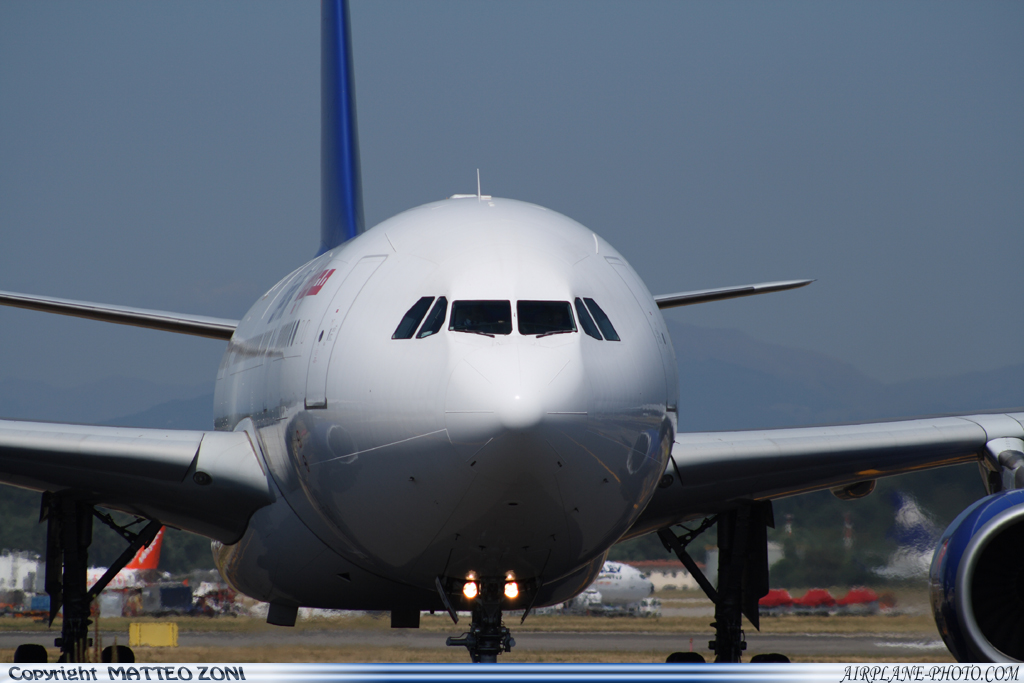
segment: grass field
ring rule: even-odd
[[[507,622],[514,632],[604,632],[712,634],[711,619],[704,617],[604,618],[553,615],[549,616],[532,616],[523,624]],[[761,617],[761,633],[902,633],[936,634],[936,627],[930,615],[914,615],[884,616],[797,616]],[[282,628],[266,624],[264,620],[253,617],[176,617],[168,619],[178,624],[179,632],[273,633]],[[388,615],[376,616],[364,615],[300,620],[294,628],[298,630],[386,630],[390,628]],[[464,619],[456,626],[446,615],[424,615],[421,620],[421,631],[454,634],[466,626]],[[59,633],[61,623],[59,618],[50,629],[44,622],[17,619],[0,619],[0,631],[50,631]],[[99,625],[103,631],[128,632],[128,623],[162,621],[153,617],[103,619]],[[748,623],[745,628],[754,631]]]

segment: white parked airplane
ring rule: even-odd
[[[602,604],[610,606],[624,606],[636,603],[652,594],[654,590],[654,584],[648,579],[636,568],[624,563],[609,561],[604,563],[600,573],[594,582],[589,588],[600,592]]]
[[[104,585],[87,585],[87,552],[95,506],[119,509],[152,521],[141,533],[120,529],[131,544],[110,571],[115,573],[165,524],[211,537],[219,571],[239,591],[270,603],[269,622],[293,625],[299,607],[390,610],[394,627],[416,627],[422,609],[472,612],[469,633],[448,643],[467,647],[474,661],[492,661],[514,644],[501,613],[563,602],[582,591],[599,575],[609,548],[617,541],[656,531],[716,602],[716,660],[737,662],[744,647],[740,615],[758,624],[757,603],[768,587],[766,540],[773,498],[828,488],[845,499],[868,495],[878,477],[964,462],[982,463],[991,495],[972,507],[947,531],[932,569],[936,617],[950,649],[959,660],[1024,659],[1024,641],[1012,635],[1024,624],[1022,606],[1005,599],[1006,590],[1020,584],[1024,505],[1024,414],[988,414],[801,429],[677,434],[677,361],[659,309],[800,287],[799,281],[652,296],[621,254],[585,226],[546,208],[476,192],[415,208],[363,231],[347,11],[340,0],[325,0],[323,24],[323,216],[321,253],[277,283],[238,321],[0,292],[8,305],[208,337],[229,342],[215,382],[215,431],[203,432],[0,421],[0,482],[41,491],[48,526],[47,583],[53,610],[65,609],[60,646],[67,662],[84,656],[90,601]],[[685,551],[687,542],[716,523],[720,553],[716,592]],[[690,520],[699,525],[680,534],[672,528]]]

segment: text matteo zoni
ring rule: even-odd
[[[9,680],[32,681],[97,681],[101,680],[122,681],[245,681],[246,677],[242,666],[197,666],[107,666],[105,673],[97,667],[80,666],[75,668],[57,667],[35,667],[31,668],[15,666],[9,667],[8,674]],[[106,673],[106,677],[102,679],[97,677]]]

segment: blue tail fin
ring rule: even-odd
[[[364,231],[362,197],[356,117],[349,8],[347,0],[322,0],[321,57],[321,167],[322,189],[321,241],[319,253],[323,253]]]

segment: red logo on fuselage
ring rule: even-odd
[[[306,296],[312,296],[317,294],[335,271],[335,268],[323,271],[311,278],[309,284],[297,298],[300,299]]]

